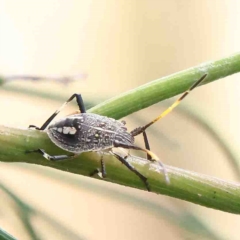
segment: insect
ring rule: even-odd
[[[131,171],[137,175],[143,182],[148,190],[151,191],[146,177],[144,176],[127,161],[127,156],[123,157],[117,153],[113,152],[111,148],[119,148],[140,150],[147,153],[147,160],[159,163],[165,176],[166,182],[169,183],[169,178],[166,170],[164,166],[155,154],[150,149],[149,143],[146,132],[146,129],[168,114],[197,86],[206,78],[207,74],[205,74],[197,81],[185,92],[168,108],[156,118],[144,126],[138,127],[133,130],[128,132],[124,121],[118,121],[112,118],[106,117],[104,116],[86,112],[83,100],[81,94],[74,94],[57,110],[52,114],[40,128],[34,125],[30,125],[29,128],[33,128],[42,131],[46,130],[49,137],[57,146],[71,153],[70,155],[56,155],[52,156],[46,153],[44,149],[39,149],[27,151],[27,153],[36,152],[42,154],[42,156],[51,161],[59,161],[71,158],[84,152],[91,152],[89,151],[102,152],[107,151],[111,153]],[[51,122],[57,115],[72,99],[76,98],[80,113],[71,115],[61,119],[50,125]],[[93,175],[99,172],[104,178],[106,175],[106,170],[103,157],[101,153],[101,168],[93,171],[90,175]],[[145,148],[140,147],[135,144],[134,141],[135,136],[139,135],[143,133],[144,144],[145,142]]]

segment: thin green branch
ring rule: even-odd
[[[184,91],[193,83],[203,75],[208,72],[207,80],[205,83],[227,76],[240,71],[240,54],[235,55],[218,61],[206,63],[201,65],[149,83],[105,102],[91,109],[90,112],[92,112],[113,117],[117,119],[153,104],[164,99],[171,97]],[[157,172],[157,166],[146,164],[146,162],[139,160],[138,161],[129,159],[136,168],[147,177],[150,185],[153,192],[167,195],[185,200],[205,206],[220,210],[238,214],[240,213],[240,191],[239,184],[229,183],[212,177],[208,177],[203,175],[167,166],[167,170],[170,176],[171,184],[167,185],[165,181],[162,173]],[[48,138],[45,133],[36,131],[15,129],[4,127],[0,127],[0,157],[1,161],[10,162],[24,162],[37,164],[51,167],[74,173],[81,174],[86,176],[99,166],[99,156],[95,153],[85,153],[75,159],[57,163],[48,161],[38,154],[34,153],[26,155],[25,151],[31,149],[42,148],[51,154],[60,154],[64,152],[56,147]],[[108,181],[141,189],[145,189],[144,185],[133,173],[129,171],[112,156],[106,156],[105,161],[108,174],[105,180]]]
[[[197,66],[150,82],[146,84],[103,102],[89,110],[89,112],[93,112],[98,114],[107,116],[119,119],[132,113],[150,106],[156,103],[174,96],[183,92],[186,90],[202,76],[205,74],[208,74],[206,80],[204,80],[203,84],[209,83],[221,78],[231,75],[240,71],[240,53],[228,57],[217,61],[208,62]]]
[[[227,141],[225,136],[224,135],[224,131],[222,131],[216,127],[216,125],[201,112],[201,114],[194,110],[194,108],[189,105],[184,105],[184,107],[180,106],[177,110],[177,112],[183,115],[184,115],[204,129],[215,141],[226,156],[228,159],[232,169],[236,176],[240,179],[240,169],[239,154],[233,147],[231,143]]]
[[[163,174],[158,172],[158,165],[153,164],[149,165],[145,160],[128,158],[128,160],[144,175],[148,178],[149,183],[151,187],[152,192],[163,194],[192,202],[208,207],[228,212],[240,214],[240,185],[235,183],[230,183],[219,179],[172,167],[166,166],[171,182],[168,186],[166,183]],[[0,127],[0,143],[1,161],[8,162],[23,162],[42,165],[51,167],[65,171],[88,176],[91,171],[99,166],[99,156],[95,153],[85,153],[74,159],[57,163],[45,160],[41,155],[36,153],[26,154],[25,151],[30,149],[43,148],[51,154],[60,154],[64,152],[57,148],[49,139],[46,134],[42,132],[9,128],[5,127]],[[111,182],[129,186],[141,189],[145,189],[144,184],[124,166],[117,161],[113,156],[105,156],[105,162],[108,173],[106,180]]]
[[[21,218],[22,223],[27,231],[30,237],[35,240],[41,239],[39,235],[39,230],[37,227],[36,230],[33,226],[31,217],[33,216],[38,217],[47,222],[49,226],[53,227],[56,231],[61,232],[63,236],[68,236],[70,239],[75,240],[79,240],[86,239],[80,236],[79,236],[59,222],[52,218],[46,214],[37,210],[33,207],[20,198],[7,187],[4,184],[0,183],[0,189],[4,191],[15,203],[17,208],[16,208],[20,218]],[[5,238],[11,240],[17,240],[14,238]],[[0,230],[0,237],[1,237],[3,233],[1,233],[1,228]]]
[[[3,240],[18,240],[15,238],[11,235],[1,228],[0,229],[0,239]]]
[[[77,189],[81,189],[105,196],[115,200],[120,201],[137,206],[143,210],[145,209],[147,212],[152,214],[160,218],[164,217],[168,221],[176,226],[180,227],[181,229],[186,231],[186,235],[190,233],[195,237],[194,239],[202,238],[212,240],[221,240],[226,239],[222,236],[220,236],[211,229],[204,222],[200,220],[198,216],[193,213],[186,208],[183,208],[179,211],[175,211],[170,207],[168,208],[152,201],[143,198],[125,191],[120,191],[117,189],[106,186],[108,185],[101,186],[96,182],[90,181],[85,178],[81,178],[81,181],[76,175],[67,175],[62,172],[57,172],[51,169],[42,168],[38,168],[34,166],[25,165],[21,164],[16,164],[18,169],[30,171],[50,179],[54,179],[61,182],[62,184],[66,184],[72,187],[76,187]]]
[[[39,97],[46,99],[48,99],[58,101],[62,103],[62,102],[66,101],[69,97],[70,96],[65,94],[60,95],[60,94],[56,92],[46,91],[41,90],[34,88],[25,87],[12,84],[5,84],[1,85],[1,78],[0,80],[0,87],[5,91],[11,92],[12,93],[14,92],[19,94],[20,93],[28,96]],[[89,99],[84,98],[84,101],[86,109],[88,109],[93,106],[96,105],[95,100],[94,102],[89,100]]]

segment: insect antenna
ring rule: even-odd
[[[162,113],[156,118],[149,123],[144,126],[140,127],[137,128],[131,131],[132,136],[136,136],[144,132],[149,126],[153,125],[153,124],[167,115],[176,107],[177,107],[182,100],[196,87],[201,83],[202,83],[205,78],[206,78],[207,74],[205,74],[197,81],[186,91],[169,107]]]

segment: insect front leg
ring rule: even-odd
[[[35,150],[29,150],[25,152],[28,153],[33,153],[33,152],[41,154],[42,156],[48,160],[53,161],[60,161],[70,159],[76,156],[75,154],[67,155],[53,155],[53,156],[46,153],[44,149],[37,149]]]
[[[61,107],[52,114],[40,128],[34,125],[30,125],[29,128],[33,128],[37,130],[44,130],[57,115],[67,104],[75,98],[76,98],[77,103],[80,111],[82,113],[86,113],[85,107],[81,94],[73,94]]]

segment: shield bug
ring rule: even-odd
[[[110,152],[130,170],[138,176],[143,182],[148,190],[151,191],[147,181],[147,178],[134,168],[127,160],[127,156],[123,157],[112,151],[112,148],[116,148],[133,149],[143,151],[147,154],[147,159],[150,161],[159,163],[165,176],[166,182],[170,182],[168,175],[164,166],[155,154],[151,151],[146,133],[146,129],[159,120],[168,114],[197,86],[206,78],[207,74],[205,74],[186,91],[168,108],[156,118],[144,126],[138,127],[129,132],[125,126],[125,122],[115,120],[115,119],[104,116],[86,112],[83,100],[81,94],[74,94],[56,111],[52,114],[40,128],[30,124],[29,128],[33,128],[37,130],[43,131],[45,130],[52,141],[55,144],[59,147],[73,154],[69,155],[57,155],[52,156],[46,153],[43,149],[39,149],[27,151],[27,153],[33,152],[37,152],[43,155],[47,159],[51,161],[58,161],[68,159],[85,152],[89,152],[93,151],[98,152]],[[76,98],[80,113],[78,114],[71,115],[61,119],[50,125],[51,122],[57,115],[72,99]],[[137,146],[134,142],[134,137],[140,134],[143,134],[145,148]],[[106,176],[106,172],[104,163],[103,154],[101,156],[101,168],[94,171],[90,175],[97,173],[100,173],[104,177]]]

